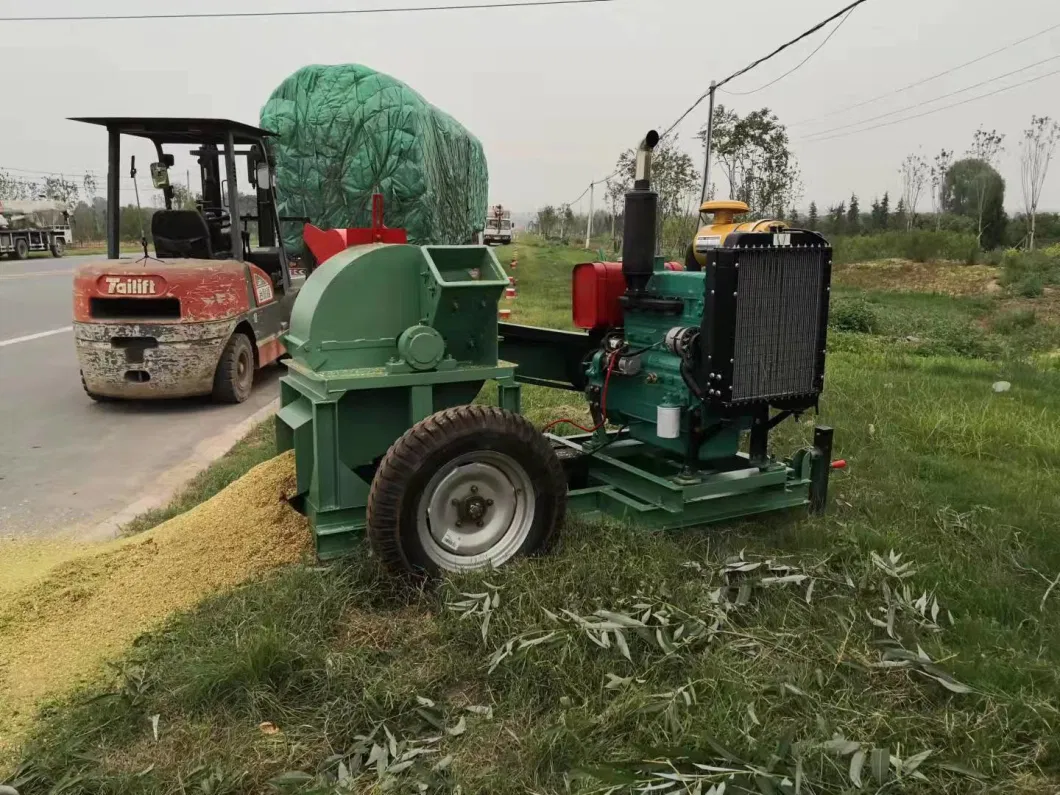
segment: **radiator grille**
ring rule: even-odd
[[[821,318],[827,251],[819,248],[769,247],[739,251],[732,384],[732,401],[759,400],[809,394],[817,391],[817,366],[822,326]]]

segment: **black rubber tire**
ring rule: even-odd
[[[60,258],[63,256],[65,249],[65,242],[60,239],[54,239],[50,248],[51,253],[54,258]]]
[[[82,372],[81,371],[80,376],[81,383],[83,390],[88,397],[94,401],[99,402],[112,402],[115,398],[98,394],[91,391],[88,388]]]
[[[443,572],[427,554],[418,536],[416,513],[422,491],[439,468],[460,455],[480,450],[501,451],[525,468],[535,487],[535,514],[529,533],[513,557],[539,554],[549,549],[557,536],[566,515],[567,483],[561,464],[547,439],[523,416],[495,407],[465,405],[438,412],[415,425],[390,447],[373,478],[367,506],[368,535],[373,550],[387,569],[398,576],[433,577]]]
[[[29,246],[27,241],[23,238],[17,238],[14,243],[14,258],[17,260],[26,260],[29,255]]]
[[[219,402],[233,404],[244,402],[251,394],[254,377],[254,355],[250,340],[244,333],[238,332],[233,334],[226,344],[218,363],[214,378],[213,399]]]

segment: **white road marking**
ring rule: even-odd
[[[73,326],[67,326],[60,328],[51,330],[9,339],[5,340],[0,340],[0,348],[19,343],[26,342],[59,334],[71,331]]]
[[[17,274],[0,275],[0,281],[23,279],[44,276],[70,275],[75,272],[71,269],[66,270],[58,270],[36,271]]]

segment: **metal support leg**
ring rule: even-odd
[[[410,388],[410,426],[418,423],[429,416],[434,412],[433,403],[433,386],[429,385],[415,385]]]
[[[810,511],[814,514],[820,514],[824,512],[826,507],[831,465],[833,438],[833,428],[826,426],[816,426],[814,436],[814,449],[811,467],[810,502]]]
[[[750,433],[749,457],[752,466],[764,467],[768,465],[768,437],[769,431],[768,416],[759,416],[755,417]]]
[[[498,380],[498,405],[503,409],[517,414],[521,413],[521,384],[517,383],[513,378],[509,380]]]

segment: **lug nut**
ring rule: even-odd
[[[478,492],[478,487],[474,485],[473,484],[470,488],[471,493],[473,493],[473,494]]]
[[[450,504],[454,507],[459,507],[461,502],[457,499],[453,499]]]
[[[479,520],[477,523],[477,525],[480,529],[481,528],[484,526],[484,522],[483,520]]]
[[[488,506],[492,506],[494,503],[495,502],[491,499],[487,499],[486,501],[486,505]]]

